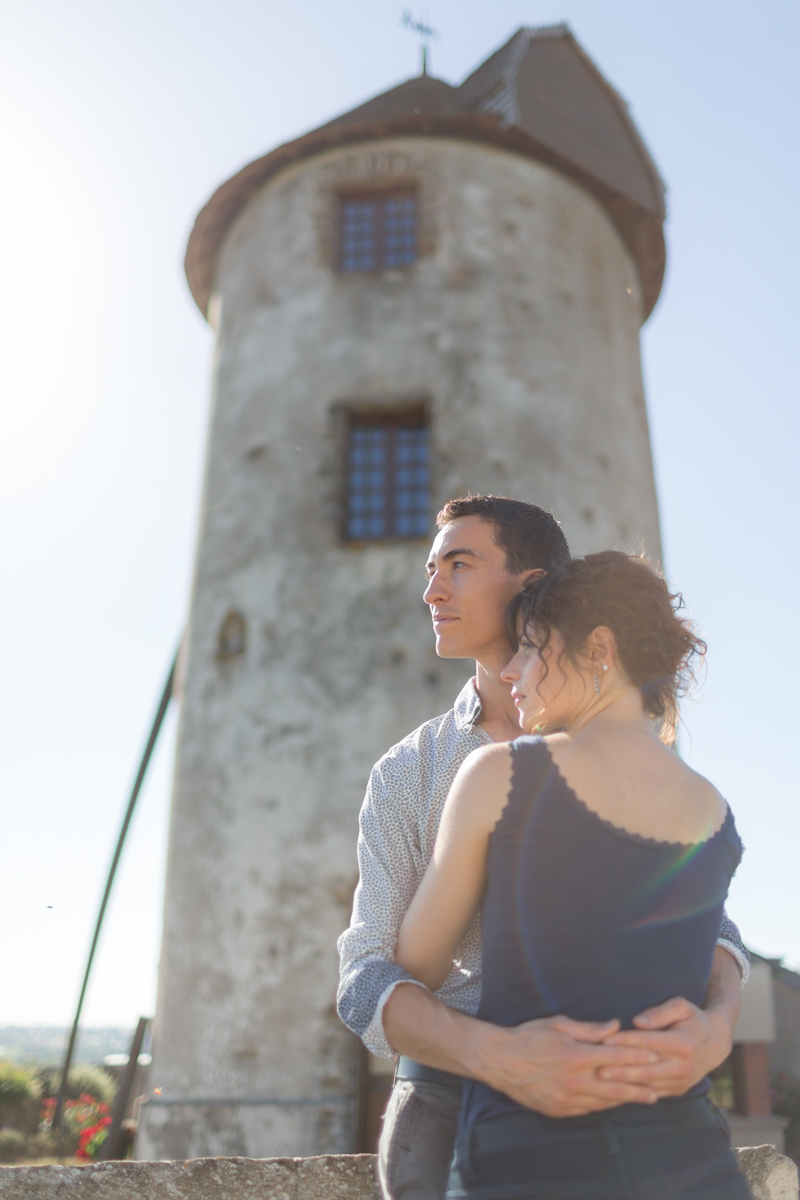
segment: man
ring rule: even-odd
[[[359,855],[360,876],[350,927],[340,938],[341,974],[338,1007],[341,1018],[379,1056],[400,1058],[379,1148],[379,1171],[385,1195],[392,1200],[435,1200],[443,1196],[454,1145],[463,1076],[480,1079],[531,1108],[551,1116],[579,1115],[622,1104],[682,1093],[728,1055],[748,960],[736,927],[725,918],[703,1011],[678,997],[636,1018],[638,1029],[610,1035],[609,1027],[557,1017],[502,1029],[474,1018],[480,1001],[481,933],[477,916],[441,989],[433,996],[393,962],[397,931],[431,857],[444,801],[457,770],[470,751],[490,741],[509,741],[520,734],[516,711],[500,673],[510,656],[504,615],[509,601],[530,578],[569,559],[569,548],[556,520],[539,507],[504,498],[477,496],[449,502],[436,519],[439,531],[429,555],[424,599],[430,608],[439,656],[476,659],[476,676],[462,690],[450,712],[427,722],[392,749],[374,767],[360,818]]]

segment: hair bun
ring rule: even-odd
[[[671,593],[664,579],[644,558],[608,550],[573,560],[528,583],[508,608],[508,634],[514,646],[519,616],[527,627],[534,626],[546,645],[554,628],[563,640],[566,654],[576,663],[593,629],[606,625],[615,636],[621,666],[632,683],[640,689],[646,710],[655,718],[663,719],[662,736],[674,741],[679,699],[687,693],[696,676],[696,664],[706,653],[706,645],[689,621],[678,614],[685,607],[681,593]]]

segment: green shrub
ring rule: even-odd
[[[41,1084],[32,1068],[25,1068],[4,1060],[0,1060],[0,1128],[7,1125],[23,1133],[33,1133],[38,1125],[39,1098],[42,1092]]]
[[[56,1147],[51,1154],[42,1154],[43,1157],[57,1156],[70,1158],[75,1156],[78,1146],[80,1135],[80,1129],[74,1126],[66,1119],[57,1135],[53,1135]]]
[[[26,1136],[15,1129],[0,1129],[0,1163],[13,1163],[26,1156]]]
[[[56,1135],[50,1131],[38,1131],[27,1139],[26,1157],[33,1159],[50,1158],[56,1158],[58,1153],[58,1147]],[[66,1143],[61,1149],[63,1156],[71,1157],[74,1153],[74,1149],[66,1147]],[[70,1146],[77,1146],[77,1138],[70,1138]]]
[[[9,1061],[0,1059],[0,1105],[15,1105],[25,1100],[32,1099],[38,1099],[41,1094],[41,1085],[36,1076],[35,1069],[22,1067]]]
[[[101,1068],[87,1064],[80,1064],[70,1070],[65,1091],[65,1099],[77,1099],[86,1094],[111,1107],[113,1103],[117,1088],[116,1080],[107,1072]],[[60,1075],[54,1084],[57,1092],[60,1081]]]

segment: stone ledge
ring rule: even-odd
[[[798,1168],[792,1160],[779,1153],[773,1145],[754,1146],[735,1150],[740,1166],[746,1177],[755,1200],[798,1200]]]
[[[380,1200],[373,1155],[331,1155],[311,1158],[250,1159],[221,1157],[180,1161],[127,1161],[93,1164],[85,1167],[65,1166],[8,1166],[0,1168],[0,1200]],[[735,1150],[755,1200],[798,1200],[798,1167],[770,1145]]]
[[[177,1161],[116,1161],[80,1166],[10,1166],[0,1168],[0,1200],[89,1200],[379,1200],[373,1155],[332,1155],[308,1158],[257,1159],[222,1157]]]

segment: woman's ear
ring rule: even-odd
[[[607,669],[615,662],[617,651],[617,646],[615,637],[611,629],[606,626],[598,626],[592,632],[587,639],[584,649],[584,654],[589,667],[593,669],[603,668]]]

